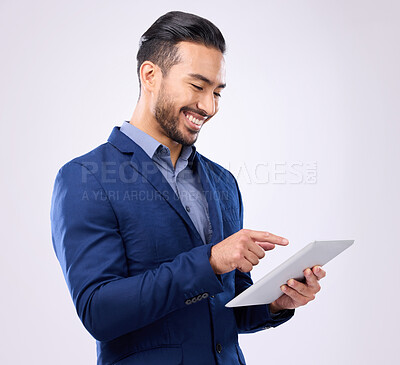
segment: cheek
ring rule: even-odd
[[[179,112],[182,107],[185,107],[192,104],[193,102],[193,97],[190,92],[191,91],[180,91],[182,92],[177,92],[171,95],[171,99],[172,99],[174,104]]]
[[[181,96],[181,100],[183,104],[183,105],[187,106],[192,105],[196,102],[196,94],[195,92],[190,90],[187,90],[183,92]]]

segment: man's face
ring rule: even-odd
[[[225,64],[223,56],[219,50],[188,42],[182,42],[177,45],[180,51],[181,62],[171,67],[166,77],[162,78],[153,111],[155,118],[165,135],[174,141],[184,145],[190,145],[194,144],[203,125],[217,113],[220,94],[225,85]]]

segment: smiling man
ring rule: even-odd
[[[288,240],[268,232],[243,229],[243,204],[235,178],[228,171],[198,153],[194,145],[202,128],[218,111],[220,97],[225,86],[225,41],[217,27],[206,19],[182,12],[169,12],[158,19],[142,36],[137,57],[140,95],[131,120],[113,129],[108,141],[92,151],[65,164],[56,177],[52,201],[51,214],[53,244],[78,314],[85,327],[97,341],[98,364],[227,364],[244,364],[245,360],[238,343],[238,333],[250,333],[279,325],[291,318],[295,308],[310,302],[320,289],[318,281],[326,274],[320,267],[305,270],[305,283],[292,280],[282,287],[282,296],[271,304],[227,309],[225,304],[252,284],[249,272],[275,245],[287,246]]]
[[[202,126],[207,122],[217,113],[220,93],[226,85],[224,81],[225,77],[224,59],[220,49],[216,49],[202,44],[185,41],[181,41],[174,45],[172,52],[169,56],[168,70],[161,62],[159,67],[155,59],[159,57],[149,57],[153,62],[148,59],[141,49],[138,54],[139,74],[140,83],[143,91],[131,119],[130,123],[148,134],[169,148],[172,162],[174,166],[183,146],[192,146],[196,141]],[[163,41],[157,38],[153,40],[161,49]],[[141,39],[147,39],[149,30]],[[142,43],[142,48],[146,47]]]

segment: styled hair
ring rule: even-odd
[[[177,44],[183,41],[187,41],[200,44],[220,50],[223,55],[226,50],[225,40],[221,32],[213,23],[206,19],[196,15],[179,11],[171,11],[158,18],[145,33],[141,36],[137,56],[137,72],[139,80],[139,88],[141,87],[140,72],[140,67],[144,61],[150,61],[157,65],[161,69],[163,77],[167,75],[171,67],[177,64],[181,61],[179,56]]]

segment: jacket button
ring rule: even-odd
[[[222,349],[222,346],[219,342],[216,346],[216,349],[217,353],[221,353]]]

